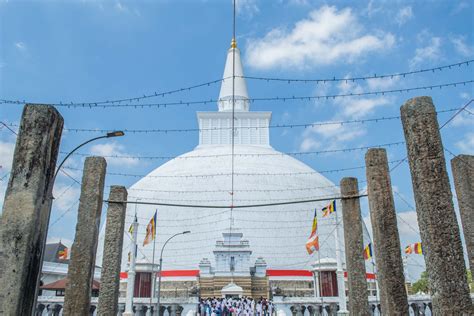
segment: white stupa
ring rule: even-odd
[[[236,43],[232,41],[227,57],[220,93],[217,112],[197,112],[199,128],[199,144],[195,149],[161,165],[129,188],[129,200],[181,204],[230,206],[232,202],[231,187],[232,154],[231,137],[233,91],[235,98],[235,125],[234,188],[233,205],[243,205],[293,201],[339,195],[339,189],[330,181],[303,163],[271,147],[269,131],[271,112],[250,112],[249,99],[240,56]],[[190,208],[169,206],[129,205],[127,209],[126,231],[130,225],[136,211],[139,219],[138,242],[138,257],[152,261],[152,245],[142,246],[147,224],[157,209],[156,263],[163,243],[169,236],[189,229],[192,233],[176,237],[166,247],[164,269],[197,269],[202,257],[213,259],[215,244],[230,227],[242,233],[244,238],[249,241],[252,252],[250,262],[262,256],[270,269],[311,269],[311,264],[318,260],[318,254],[308,255],[305,244],[310,234],[315,208],[319,213],[320,257],[335,257],[334,227],[335,217],[321,218],[321,210],[329,202],[319,202],[254,208],[233,208],[231,221],[230,208],[218,209],[195,207]],[[125,231],[122,270],[126,270],[130,239]],[[100,236],[97,263],[101,266],[104,231],[103,227]],[[232,78],[232,65],[235,65],[235,84],[233,89]],[[340,224],[340,242],[342,246],[342,224]]]

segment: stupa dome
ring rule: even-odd
[[[157,262],[161,248],[168,237],[190,229],[191,234],[176,237],[166,246],[163,269],[197,269],[202,258],[209,258],[215,266],[213,254],[216,243],[229,228],[242,233],[244,239],[248,241],[252,252],[250,261],[254,263],[257,258],[262,257],[270,269],[311,269],[311,264],[320,258],[328,257],[335,258],[335,247],[334,234],[337,217],[339,221],[340,244],[343,249],[342,214],[322,218],[321,209],[331,201],[266,206],[255,208],[237,208],[243,205],[298,201],[339,196],[339,188],[326,178],[302,162],[271,147],[269,136],[270,112],[250,112],[247,105],[234,112],[235,131],[233,193],[232,188],[232,159],[231,132],[232,113],[220,100],[218,112],[198,112],[199,134],[199,145],[193,150],[164,163],[134,184],[129,189],[128,201],[152,202],[193,205],[193,207],[144,205],[128,204],[125,229],[131,225],[136,211],[139,223],[138,234],[138,258],[146,257],[151,263],[153,244],[143,245],[147,224],[157,210],[157,229],[155,262]],[[315,208],[318,212],[318,225],[320,252],[308,255],[305,245],[310,235]],[[122,270],[127,270],[127,257],[130,247],[130,235],[125,231]],[[240,52],[233,45],[228,52],[227,65],[231,54],[235,54],[239,74],[243,74],[241,67]],[[239,77],[240,97],[246,100],[247,94],[244,78]],[[97,264],[101,265],[104,230],[100,234]],[[224,82],[218,99],[233,100],[226,94],[228,82]],[[225,67],[224,79],[229,76],[229,67]],[[225,206],[225,208],[207,208],[203,206]],[[338,200],[336,208],[341,209]],[[345,259],[342,251],[341,260]],[[236,208],[231,209],[232,202]]]
[[[162,165],[140,180],[129,188],[129,201],[138,200],[142,202],[157,202],[175,204],[218,205],[231,206],[231,167],[230,146],[201,146]],[[262,204],[338,195],[338,190],[330,181],[303,163],[269,147],[239,145],[235,147],[234,205]],[[192,233],[177,237],[170,242],[166,249],[166,269],[196,269],[202,257],[212,258],[216,240],[222,239],[222,233],[229,229],[230,221],[230,208],[222,209],[173,207],[169,206],[131,205],[127,207],[126,228],[133,222],[136,207],[139,222],[138,237],[139,252],[137,257],[141,258],[144,253],[150,261],[152,257],[152,244],[142,247],[146,226],[157,209],[157,230],[156,249],[160,249],[166,239],[170,236],[189,229]],[[270,268],[279,267],[310,268],[310,263],[317,259],[307,254],[305,245],[310,233],[315,208],[322,209],[328,202],[310,203],[252,208],[237,208],[232,211],[233,227],[244,234],[243,237],[249,241],[254,262],[258,257],[263,257]],[[321,249],[321,256],[334,256],[334,243],[331,232],[334,228],[334,218],[319,218],[319,226]],[[127,263],[130,239],[125,237],[122,265],[124,270]]]

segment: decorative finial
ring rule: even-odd
[[[233,38],[231,42],[231,48],[237,48],[237,44],[235,38]]]

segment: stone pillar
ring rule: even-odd
[[[343,178],[340,183],[342,199],[341,198],[344,232],[346,265],[348,278],[349,296],[349,315],[368,315],[369,310],[367,289],[367,285],[365,263],[363,256],[363,242],[362,223],[359,197],[353,197],[359,195],[357,178]]]
[[[126,208],[126,203],[113,203],[109,202],[108,207],[104,245],[102,269],[101,274],[101,283],[99,295],[99,299],[98,314],[102,316],[116,316],[118,312],[118,304],[120,277],[120,272],[122,253]],[[125,187],[121,186],[111,186],[109,197],[109,201],[127,201],[127,192]]]
[[[3,271],[0,275],[0,315],[30,315],[34,309],[35,294],[41,271],[41,259],[51,206],[54,174],[63,125],[63,118],[54,107],[45,105],[26,105],[23,110],[19,132],[16,143],[11,172],[5,196],[0,227],[0,265]]]
[[[401,108],[401,117],[405,136],[417,214],[427,271],[431,288],[434,315],[467,315],[472,313],[472,303],[470,298],[465,265],[459,229],[453,205],[450,187],[435,108],[430,97],[419,97],[408,100]]]
[[[88,157],[85,161],[81,189],[80,202],[78,212],[78,217],[75,238],[71,251],[71,258],[68,270],[68,282],[65,293],[64,306],[64,315],[70,316],[75,315],[81,316],[89,314],[92,281],[94,273],[95,261],[103,198],[104,183],[106,168],[106,162],[104,158],[100,157]]]
[[[469,265],[472,272],[474,269],[474,156],[470,155],[459,155],[451,160],[451,164],[455,187],[461,218],[469,261]]]
[[[382,309],[386,315],[408,315],[408,304],[403,266],[396,214],[392,190],[387,157],[386,150],[381,148],[368,149],[365,157],[366,165],[366,174],[368,190],[368,197],[373,234],[374,252],[376,256],[377,275],[380,291],[380,298]]]

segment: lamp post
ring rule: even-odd
[[[170,240],[177,236],[187,234],[192,232],[190,231],[183,231],[185,232],[178,233],[174,235],[167,239],[165,243],[163,244],[160,255],[159,266],[159,271],[158,269],[159,277],[158,285],[157,302],[157,306],[158,316],[160,316],[160,298],[161,284],[161,280],[162,262],[163,252],[165,247]],[[156,288],[156,278],[155,276],[154,281],[155,285],[154,288]]]
[[[51,205],[54,198],[52,194],[56,178],[61,168],[67,159],[76,151],[80,148],[89,143],[99,139],[117,137],[123,136],[126,134],[122,131],[114,131],[108,133],[105,135],[93,138],[86,141],[77,146],[65,156],[65,157],[61,162],[56,170],[52,180],[51,189],[51,195],[50,200]],[[41,254],[41,263],[40,272],[37,278],[36,286],[35,301],[33,305],[35,310],[36,308],[40,279],[41,279],[41,273],[43,265],[44,253],[44,248]],[[44,246],[46,243],[49,228],[50,216],[50,211],[47,216],[47,224],[46,229],[42,243]]]
[[[56,178],[62,166],[69,157],[76,151],[80,148],[89,143],[99,139],[117,137],[123,136],[126,134],[122,131],[112,131],[114,132],[110,132],[105,135],[93,138],[86,141],[82,143],[69,152],[61,162],[58,167],[54,175],[52,183],[53,183],[53,187]]]

